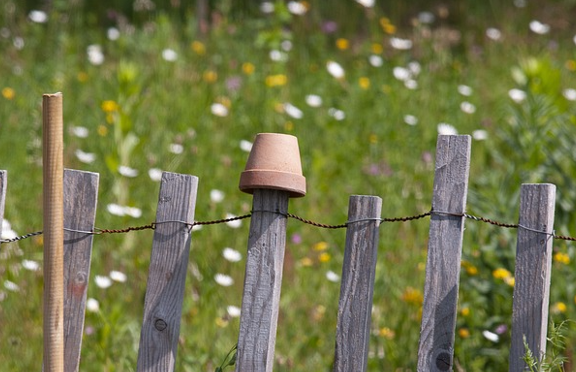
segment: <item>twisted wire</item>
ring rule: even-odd
[[[276,213],[299,221],[306,224],[320,228],[329,229],[336,229],[347,228],[350,224],[367,221],[378,221],[380,225],[383,223],[406,222],[420,219],[434,215],[445,215],[449,216],[462,217],[504,228],[521,228],[530,231],[547,235],[554,239],[568,241],[576,241],[576,237],[567,236],[529,228],[519,224],[504,223],[487,218],[464,213],[456,213],[431,210],[417,215],[400,217],[386,218],[375,217],[373,218],[365,218],[346,222],[342,224],[332,225],[322,223],[307,219],[291,213],[282,213],[278,211],[255,210],[247,214],[221,219],[202,221],[195,221],[191,223],[177,220],[172,220],[153,222],[145,225],[137,226],[132,226],[121,229],[106,229],[96,228],[92,231],[83,231],[65,228],[65,231],[94,235],[127,233],[133,231],[139,231],[149,229],[155,230],[156,225],[167,223],[180,223],[188,226],[190,232],[194,226],[201,225],[212,225],[224,223],[250,218],[254,212],[265,212]],[[1,239],[0,244],[4,244],[11,243],[23,240],[36,236],[42,235],[44,231],[37,231],[13,238],[9,239]]]

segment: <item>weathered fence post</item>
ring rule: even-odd
[[[455,324],[456,320],[464,220],[468,181],[471,145],[470,136],[454,136],[440,135],[438,138],[435,169],[434,190],[430,226],[423,309],[418,357],[418,371],[452,371]]]
[[[297,141],[294,136],[267,133],[257,135],[245,169],[240,180],[240,190],[253,194],[253,208],[250,229],[240,322],[236,371],[241,372],[268,372],[273,370],[275,340],[277,327],[283,263],[286,240],[286,229],[289,197],[305,196],[305,179],[302,175]]]
[[[189,252],[191,240],[191,225],[194,221],[194,215],[198,182],[197,177],[173,173],[163,172],[161,181],[153,242],[146,290],[143,321],[141,332],[137,366],[137,371],[154,371],[161,372],[174,370],[179,337],[181,316],[186,274],[189,261]]]
[[[75,372],[79,370],[79,366],[85,314],[87,291],[90,273],[90,266],[93,238],[92,234],[86,233],[93,231],[94,227],[97,204],[99,174],[66,169],[64,173],[64,263],[64,362],[65,372]]]
[[[522,358],[526,355],[524,339],[536,360],[540,360],[546,350],[546,345],[551,267],[552,257],[555,199],[556,187],[551,184],[524,184],[521,189],[519,223],[517,235],[517,245],[513,302],[512,329],[512,341],[509,359],[509,372],[526,371],[526,365]]]
[[[5,202],[7,183],[7,171],[5,170],[0,170],[0,239],[2,235],[2,226],[4,215],[5,206]]]
[[[43,99],[43,193],[44,275],[44,321],[43,325],[44,339],[44,372],[64,372],[64,334],[63,321],[64,311],[63,266],[64,262],[63,235],[63,130],[62,93],[44,94]]]
[[[382,199],[375,196],[351,196],[349,202],[348,223],[338,314],[334,367],[333,370],[339,372],[360,372],[366,370],[367,365],[373,296],[376,263],[379,237],[379,230]]]

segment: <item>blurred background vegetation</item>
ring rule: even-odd
[[[66,132],[65,166],[100,173],[98,228],[120,228],[154,221],[160,170],[192,174],[200,177],[196,219],[207,220],[248,213],[252,199],[236,188],[255,134],[262,132],[288,133],[298,137],[308,189],[306,198],[291,200],[290,213],[332,225],[346,221],[349,194],[380,195],[384,200],[383,217],[415,215],[430,210],[436,140],[439,133],[471,134],[473,139],[468,212],[509,223],[517,222],[519,189],[522,182],[551,182],[557,185],[556,232],[576,237],[576,47],[576,1],[429,1],[389,2],[364,0],[259,2],[223,0],[20,1],[6,0],[0,6],[0,168],[8,170],[8,192],[3,237],[41,229],[41,94],[63,91]],[[276,371],[321,371],[331,369],[345,232],[321,230],[290,220],[276,351]],[[177,371],[213,371],[237,340],[248,223],[207,226],[193,234],[177,365]],[[466,220],[454,367],[459,371],[507,371],[515,253],[515,232]],[[87,314],[81,371],[134,371],[152,234],[146,231],[118,236],[95,237],[89,296],[93,305]],[[377,268],[369,370],[415,371],[416,367],[428,227],[426,219],[407,223],[383,224]],[[0,364],[12,372],[39,369],[42,355],[42,241],[40,237],[0,246]],[[553,322],[576,318],[576,253],[572,243],[555,241],[550,312]],[[573,370],[576,331],[568,325],[563,353],[569,359],[565,370]]]

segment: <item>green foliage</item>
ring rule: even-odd
[[[567,323],[572,321],[565,320],[557,324],[551,323],[547,340],[549,343],[549,352],[545,353],[542,357],[536,357],[526,341],[526,337],[523,337],[525,352],[523,359],[526,364],[526,366],[530,372],[550,372],[554,371],[565,372],[564,365],[569,359],[560,354],[565,351],[565,334],[564,334]]]
[[[460,133],[474,134],[468,207],[471,213],[511,223],[517,219],[518,195],[521,182],[553,182],[558,186],[557,231],[573,236],[576,169],[574,163],[576,107],[564,90],[576,87],[573,37],[560,26],[571,5],[555,1],[551,35],[527,34],[533,2],[525,9],[488,2],[469,1],[434,7],[422,2],[385,2],[368,9],[356,2],[307,2],[305,15],[291,13],[288,2],[274,1],[274,12],[263,14],[253,3],[243,12],[237,1],[211,2],[208,33],[199,32],[196,10],[178,1],[157,1],[155,10],[135,10],[133,0],[115,3],[51,1],[47,23],[32,22],[28,16],[37,3],[3,5],[0,32],[0,160],[9,173],[6,218],[18,234],[41,228],[41,93],[63,90],[66,130],[65,166],[100,173],[97,227],[112,228],[140,225],[154,220],[159,184],[148,175],[161,170],[197,175],[200,179],[195,217],[201,221],[248,213],[251,199],[236,188],[248,154],[239,144],[249,144],[258,132],[279,132],[297,135],[309,191],[305,198],[291,201],[290,212],[322,223],[337,224],[346,221],[348,194],[382,195],[384,217],[415,215],[430,210],[438,123],[447,123]],[[289,225],[274,370],[327,370],[332,363],[339,285],[325,277],[340,274],[346,232],[321,230],[292,221]],[[221,254],[230,247],[244,257],[248,228],[244,222],[238,228],[216,224],[193,232],[176,370],[181,371],[223,370],[233,365],[232,350],[219,365],[224,351],[237,341],[239,322],[235,310],[241,303],[244,262],[227,261]],[[500,371],[507,362],[513,289],[515,232],[466,220],[455,358],[462,371]],[[141,231],[122,236],[96,236],[88,297],[98,300],[99,310],[87,313],[81,367],[84,372],[134,370],[150,252],[151,232]],[[421,221],[383,225],[374,293],[369,370],[415,370],[425,270],[428,223]],[[42,240],[36,238],[0,247],[0,275],[5,284],[0,290],[0,340],[7,342],[0,352],[0,364],[9,371],[38,370],[42,346],[41,322],[42,272],[30,270],[24,260],[42,263]],[[576,288],[573,246],[558,243],[554,253],[550,316],[557,322],[574,316]],[[126,273],[127,279],[104,288],[94,285],[96,276],[110,277],[111,270]],[[503,36],[497,41],[486,36],[486,27],[499,27]],[[410,49],[392,48],[393,37],[413,42]],[[326,68],[329,61],[338,63],[344,73],[333,77]],[[526,93],[525,99],[515,102],[508,96],[513,87]],[[213,279],[220,273],[232,278],[232,285],[223,287]],[[131,208],[132,214],[110,214],[109,205]],[[418,20],[419,11],[429,11],[436,19],[430,24]],[[576,337],[566,334],[566,356],[574,346]],[[133,178],[119,171],[120,166],[130,167]],[[321,103],[309,104],[311,94],[321,99]]]
[[[236,344],[228,353],[225,357],[222,363],[219,367],[216,368],[215,372],[223,372],[227,367],[235,365],[237,356],[237,349],[238,345]]]

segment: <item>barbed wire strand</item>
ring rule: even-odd
[[[220,224],[250,218],[254,212],[268,212],[281,214],[287,218],[291,218],[312,226],[328,229],[338,229],[345,228],[354,223],[369,221],[378,221],[380,225],[383,223],[406,222],[420,219],[434,215],[438,215],[462,217],[504,228],[520,228],[534,232],[544,234],[558,240],[571,241],[576,241],[576,237],[561,235],[557,235],[554,231],[551,233],[529,228],[519,224],[515,224],[505,223],[486,218],[464,213],[455,213],[432,210],[418,215],[389,218],[366,218],[335,225],[325,224],[310,220],[291,213],[282,213],[278,211],[274,211],[258,210],[244,215],[215,220],[187,222],[176,220],[159,221],[139,226],[132,226],[122,229],[108,229],[94,228],[94,231],[83,231],[64,228],[65,231],[87,234],[97,235],[108,234],[119,234],[150,229],[154,230],[158,224],[171,223],[180,223],[189,227],[190,232],[194,226]],[[20,236],[8,239],[1,239],[0,244],[4,244],[11,243],[23,240],[36,236],[42,235],[44,231],[37,231]]]

